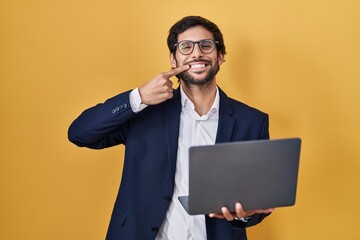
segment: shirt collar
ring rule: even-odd
[[[218,87],[216,85],[216,95],[212,106],[209,111],[206,115],[210,117],[213,113],[217,113],[216,115],[218,116],[219,105],[220,103],[220,99]],[[188,105],[195,112],[194,105],[190,99],[188,97],[182,88],[181,84],[180,86],[181,100],[182,109],[183,109]]]

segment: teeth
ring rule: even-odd
[[[205,67],[205,64],[195,64],[190,66],[192,67],[190,68],[201,68]]]

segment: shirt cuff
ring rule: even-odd
[[[139,89],[137,88],[133,90],[130,93],[129,99],[131,107],[133,111],[133,112],[137,113],[146,108],[148,105],[141,103],[141,99],[139,91]]]

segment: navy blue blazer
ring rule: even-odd
[[[129,101],[129,91],[118,95],[104,102],[84,111],[71,125],[68,132],[69,140],[80,147],[86,147],[94,149],[100,149],[121,144],[126,146],[122,178],[109,226],[106,240],[140,240],[155,239],[172,199],[174,188],[174,179],[177,156],[179,125],[181,108],[180,91],[176,89],[173,98],[157,105],[149,106],[139,113],[133,113]],[[268,122],[268,115],[262,112],[230,98],[220,89],[220,100],[219,119],[216,143],[260,139],[269,139]],[[256,224],[262,221],[266,214],[255,214],[247,224],[237,221],[230,222],[222,219],[213,219],[206,216],[207,239],[212,240],[247,240],[245,228]]]

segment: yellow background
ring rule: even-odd
[[[149,1],[109,0],[0,0],[0,169],[0,239],[29,240],[91,240],[104,239],[121,175],[123,146],[99,151],[78,148],[67,141],[67,129],[72,120],[83,110],[118,93],[138,86],[155,75],[170,68],[166,43],[167,31],[174,22],[187,15],[201,15],[215,21],[223,32],[228,52],[218,78],[218,85],[231,96],[269,113],[271,138],[293,137],[298,136],[303,139],[297,201],[294,207],[279,208],[263,223],[249,230],[250,239],[284,240],[323,239],[360,239],[359,220],[360,210],[360,126],[360,0],[266,0],[180,1],[158,0]]]

